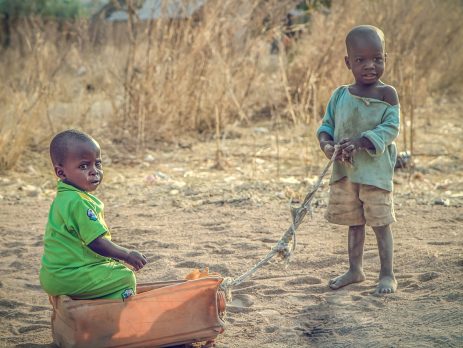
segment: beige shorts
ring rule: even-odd
[[[325,216],[328,221],[336,224],[353,226],[366,224],[373,227],[388,225],[396,221],[394,212],[392,192],[369,185],[351,183],[345,176],[344,178],[330,185],[329,204]]]

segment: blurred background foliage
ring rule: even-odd
[[[85,9],[87,8],[81,1],[75,0],[23,0],[19,1],[15,0],[0,0],[0,13],[4,16],[11,18],[29,16],[35,16],[52,17],[58,19],[73,19],[85,14]]]
[[[463,2],[459,0],[432,1],[370,0],[244,0],[224,1],[202,0],[113,0],[109,1],[71,0],[0,0],[0,101],[4,106],[0,112],[0,169],[13,168],[25,150],[46,148],[52,135],[63,129],[76,127],[107,140],[122,150],[137,154],[155,146],[157,140],[176,141],[184,135],[204,137],[226,135],[235,125],[246,126],[262,120],[281,120],[294,127],[304,126],[312,134],[323,116],[325,104],[334,88],[351,82],[351,75],[344,65],[344,38],[349,29],[358,24],[374,24],[385,31],[388,59],[384,80],[398,88],[403,110],[402,148],[409,149],[413,131],[414,110],[437,98],[459,98],[463,85]]]

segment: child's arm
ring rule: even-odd
[[[335,150],[334,145],[335,145],[334,140],[335,118],[335,113],[336,105],[340,92],[342,92],[343,88],[339,87],[332,94],[329,101],[327,106],[326,111],[321,124],[317,131],[317,137],[319,141],[320,147],[323,152],[328,159],[332,159],[331,158]],[[336,159],[341,159],[338,155]]]
[[[127,263],[133,267],[135,271],[141,269],[148,262],[145,256],[137,251],[124,248],[119,246],[108,239],[99,236],[87,245],[91,250],[100,255],[123,261]]]

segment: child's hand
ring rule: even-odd
[[[359,144],[357,143],[357,139],[353,138],[343,138],[339,143],[342,154],[343,159],[346,158],[352,157],[355,151],[359,149]]]
[[[144,265],[148,262],[146,256],[138,252],[138,251],[133,250],[128,253],[128,254],[125,260],[124,261],[133,267],[135,271],[137,271],[144,267]]]
[[[372,145],[371,141],[364,137],[358,137],[356,138],[346,138],[342,139],[339,143],[341,150],[343,158],[345,157],[347,158],[351,158],[355,152],[364,149],[370,148],[374,148],[373,143]]]
[[[335,145],[334,141],[323,140],[321,141],[320,142],[320,146],[325,155],[328,159],[331,159],[334,153],[335,149],[334,145]]]

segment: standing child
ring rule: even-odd
[[[339,154],[334,162],[330,185],[329,204],[327,210],[326,217],[329,222],[349,226],[348,237],[349,271],[330,280],[329,285],[332,289],[338,289],[349,284],[365,280],[363,269],[363,252],[365,237],[365,224],[371,226],[376,236],[381,266],[376,293],[382,294],[396,292],[397,284],[393,270],[393,238],[390,224],[395,222],[392,196],[394,167],[396,159],[396,148],[394,141],[399,131],[399,102],[396,90],[380,80],[384,70],[386,59],[384,36],[381,30],[368,24],[352,28],[346,38],[347,55],[344,62],[356,81],[352,84],[340,86],[333,93],[328,104],[325,116],[317,133],[321,148],[327,157],[331,158],[335,150],[335,144],[339,145]]]
[[[74,130],[68,130],[54,136],[50,146],[50,153],[55,172],[59,179],[57,186],[57,194],[51,206],[44,238],[44,250],[40,275],[40,281],[43,288],[50,296],[67,295],[75,299],[94,299],[98,298],[117,299],[124,299],[136,293],[136,279],[133,271],[118,260],[123,261],[137,270],[141,269],[148,261],[142,253],[121,247],[112,242],[109,230],[104,220],[103,203],[90,193],[96,190],[104,178],[99,144],[87,134]]]

